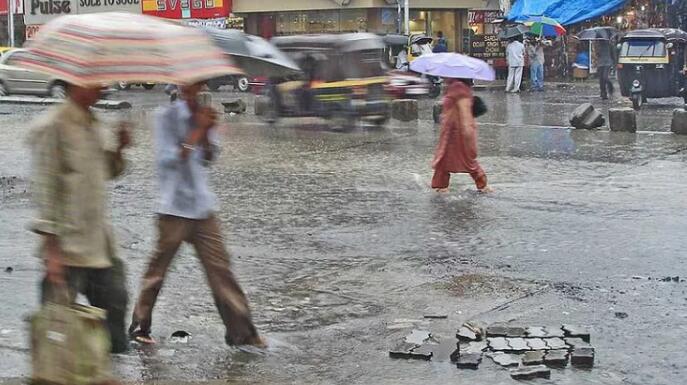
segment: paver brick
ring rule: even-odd
[[[592,346],[587,342],[580,338],[565,338],[564,340],[567,345],[574,349],[575,348],[591,348]]]
[[[422,330],[413,330],[409,335],[405,337],[405,342],[414,344],[418,345],[422,345],[425,342],[430,339],[431,335],[432,334],[428,331]]]
[[[549,379],[551,373],[550,369],[543,365],[536,365],[532,366],[523,366],[516,369],[512,369],[510,373],[512,378],[518,380],[528,380],[536,378],[542,378]]]
[[[492,324],[487,327],[486,333],[487,337],[506,337],[508,333],[508,326],[505,324]]]
[[[543,338],[547,336],[547,332],[545,328],[543,327],[527,327],[526,332],[527,336],[533,338]]]
[[[571,365],[579,367],[589,368],[593,367],[594,363],[594,348],[575,348],[571,355]]]
[[[544,359],[545,365],[550,367],[561,368],[567,366],[568,360],[568,350],[550,350],[546,352]]]
[[[549,349],[555,350],[568,349],[568,346],[562,338],[546,338],[544,340],[547,345]]]
[[[544,339],[538,338],[527,338],[526,341],[531,351],[532,350],[548,350],[549,348]]]
[[[562,328],[565,334],[565,337],[579,338],[589,343],[590,341],[590,333],[588,329],[578,326],[565,324]]]
[[[481,362],[482,360],[482,353],[470,353],[468,354],[461,354],[458,358],[456,364],[458,368],[463,369],[471,369],[476,370]]]
[[[520,364],[520,359],[518,355],[509,354],[501,352],[492,352],[487,355],[497,364],[503,367],[516,367]]]
[[[557,326],[545,326],[544,328],[547,333],[547,337],[551,338],[552,337],[556,337],[561,338],[565,337],[565,333],[561,326]]]
[[[545,352],[544,350],[537,350],[533,351],[529,351],[524,354],[522,360],[523,365],[529,366],[534,365],[539,365],[543,364],[544,360]]]
[[[401,343],[397,345],[389,351],[389,356],[392,358],[402,358],[406,359],[410,358],[410,353],[412,349],[419,347],[419,345],[409,343],[405,342],[401,342]]]
[[[409,358],[413,359],[426,360],[428,361],[432,359],[433,355],[434,345],[422,345],[411,350]]]
[[[526,341],[526,339],[522,338],[506,338],[506,342],[507,342],[510,348],[509,351],[514,352],[523,352],[527,351],[531,349]]]
[[[489,346],[490,349],[494,351],[509,351],[510,347],[505,337],[494,337],[492,338],[487,338],[487,342]]]

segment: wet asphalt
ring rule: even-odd
[[[383,130],[361,126],[349,133],[332,132],[319,119],[284,120],[272,128],[252,115],[252,95],[223,92],[214,94],[215,102],[241,97],[249,103],[247,115],[224,116],[222,155],[211,174],[221,207],[218,213],[233,257],[233,267],[250,300],[256,324],[271,345],[265,352],[241,351],[223,345],[223,328],[191,247],[181,249],[169,274],[154,313],[153,333],[161,344],[115,357],[116,373],[128,383],[383,384],[417,383],[514,384],[507,371],[485,359],[478,371],[461,370],[447,363],[389,359],[387,351],[413,328],[429,329],[438,337],[450,337],[465,320],[505,321],[526,326],[576,324],[589,327],[596,352],[595,368],[554,370],[550,379],[535,382],[557,384],[680,384],[687,370],[683,338],[687,332],[687,283],[657,280],[669,276],[687,277],[685,261],[687,218],[687,137],[669,133],[671,112],[681,103],[678,99],[651,100],[638,117],[638,134],[569,129],[568,116],[577,105],[588,100],[605,113],[608,107],[628,105],[618,96],[610,102],[600,101],[593,84],[577,84],[532,94],[507,95],[499,91],[478,91],[491,110],[479,120],[480,160],[496,192],[478,195],[468,175],[453,176],[450,193],[440,196],[429,189],[430,165],[439,127],[431,121],[431,101],[422,100],[418,123],[390,122]],[[0,232],[0,382],[16,383],[30,374],[26,317],[37,309],[37,285],[42,267],[34,256],[37,238],[24,228],[31,217],[28,152],[23,143],[29,123],[47,107],[0,105]],[[120,255],[128,264],[128,284],[132,302],[155,239],[155,186],[150,121],[155,106],[166,102],[161,90],[134,90],[110,96],[134,102],[131,112],[100,112],[107,123],[123,118],[135,121],[135,147],[128,151],[130,166],[126,175],[111,185],[112,220],[118,236]],[[192,333],[189,344],[173,344],[167,337],[177,329]],[[423,314],[448,314],[448,319],[425,320]]]

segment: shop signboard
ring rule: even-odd
[[[468,13],[468,18],[469,24],[476,24],[491,23],[498,19],[503,18],[503,12],[499,10],[470,10]]]
[[[44,24],[50,20],[59,16],[75,14],[83,14],[115,11],[120,12],[141,13],[141,0],[25,0],[25,17],[24,15],[25,24],[30,25],[37,25]]]
[[[209,27],[219,29],[227,29],[227,18],[216,18],[214,19],[187,19],[183,21],[184,24],[195,27]]]
[[[13,1],[14,3],[14,8],[15,14],[23,14],[24,12],[24,7],[23,0],[0,0],[0,15],[6,15],[8,12],[8,8],[9,4]]]
[[[502,40],[496,35],[476,35],[472,37],[470,44],[470,55],[484,60],[501,58],[505,58],[507,42]]]
[[[230,16],[231,4],[231,0],[142,0],[142,13],[154,16],[173,19],[206,19],[226,17]]]

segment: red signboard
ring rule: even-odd
[[[142,0],[143,14],[172,19],[204,19],[224,17],[228,17],[231,12],[231,0]]]
[[[23,0],[14,0],[15,6],[14,4],[14,8],[15,14],[24,14]],[[5,16],[8,12],[8,5],[11,0],[0,0],[0,14]]]

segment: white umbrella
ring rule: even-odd
[[[417,58],[410,63],[410,69],[416,72],[434,76],[449,78],[458,78],[484,80],[491,81],[495,80],[495,73],[492,67],[484,61],[464,55],[456,53],[439,53],[435,54],[429,54],[423,55]]]

